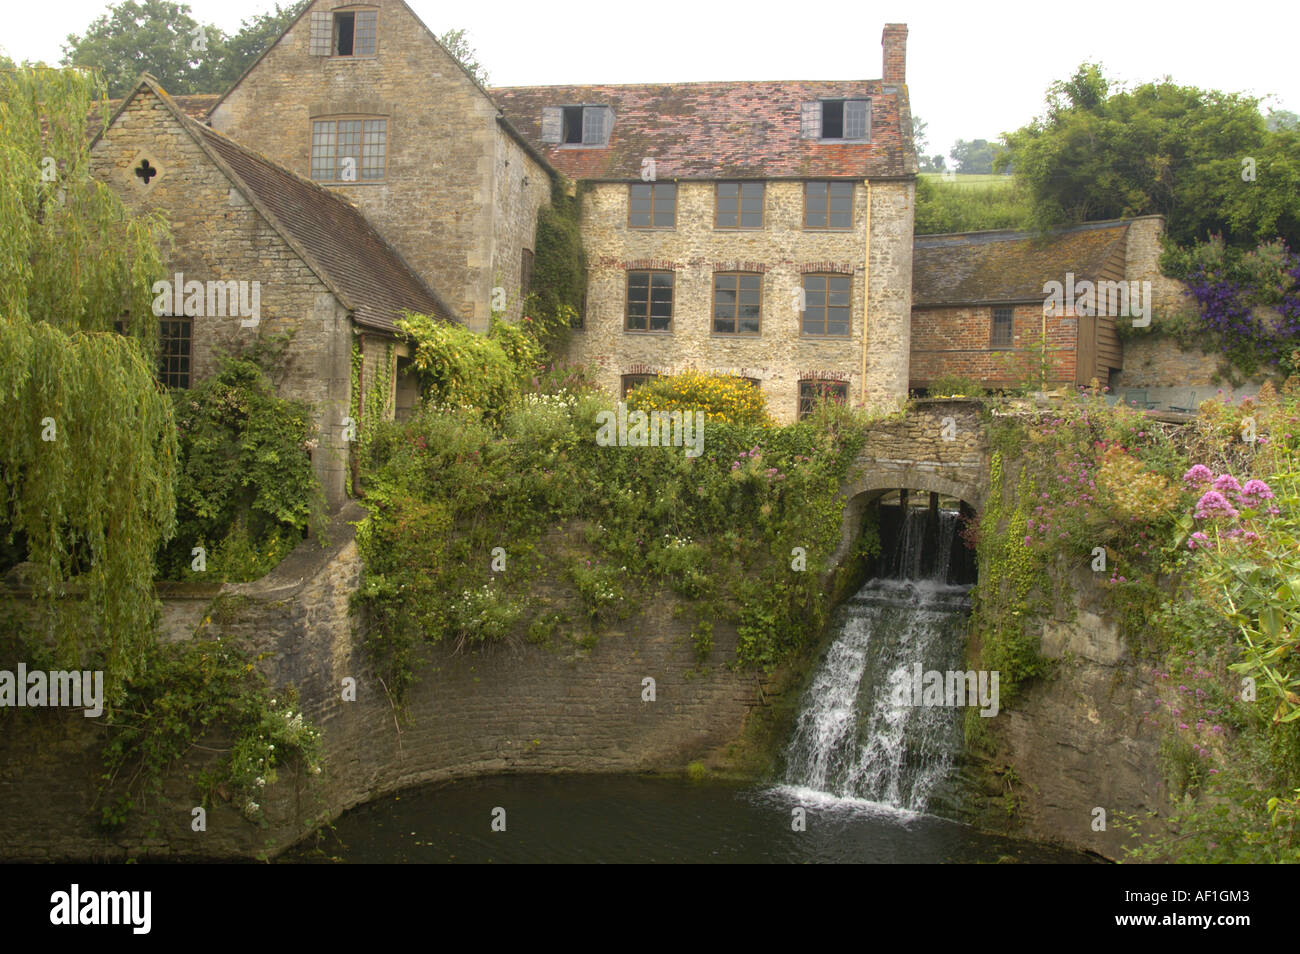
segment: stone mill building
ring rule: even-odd
[[[258,331],[294,330],[293,360],[281,389],[316,406],[321,440],[313,459],[333,506],[346,496],[353,365],[360,355],[360,394],[387,388],[381,413],[401,413],[415,400],[407,347],[393,325],[406,310],[427,313],[485,332],[494,311],[517,321],[531,272],[538,213],[557,187],[582,192],[580,228],[589,263],[585,306],[568,344],[570,359],[592,365],[611,396],[654,376],[690,368],[747,377],[763,390],[774,418],[794,421],[820,392],[857,404],[893,404],[947,369],[984,375],[989,353],[1024,347],[1018,330],[1036,324],[1033,288],[1067,270],[1125,275],[1150,267],[1130,254],[1152,244],[1129,240],[1130,222],[1050,241],[1012,270],[1016,243],[961,236],[913,238],[916,163],[906,76],[906,25],[884,25],[879,79],[485,88],[449,54],[403,0],[315,0],[237,81],[217,97],[171,97],[145,76],[91,146],[95,169],[136,209],[160,209],[173,227],[170,271],[184,282],[260,284],[257,328],[222,311],[163,317],[163,380],[178,388],[212,372],[214,352]],[[1060,380],[1071,383],[1123,367],[1112,329],[1072,327],[1064,314],[1050,337]]]

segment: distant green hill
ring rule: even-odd
[[[1013,176],[997,174],[959,174],[951,175],[943,173],[919,173],[920,177],[931,181],[944,182],[965,187],[984,188],[1001,185],[1009,186],[1013,180]]]

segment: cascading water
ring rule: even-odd
[[[805,697],[787,757],[787,785],[844,798],[862,799],[916,812],[924,811],[936,789],[948,776],[961,745],[961,709],[949,706],[896,706],[890,675],[901,668],[911,674],[919,661],[923,671],[959,669],[963,650],[961,632],[968,604],[969,585],[948,585],[949,557],[960,514],[939,510],[938,534],[930,533],[931,548],[926,547],[928,513],[914,507],[905,514],[894,554],[885,565],[890,576],[869,581],[843,607],[840,629]]]

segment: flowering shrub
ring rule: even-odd
[[[686,370],[678,374],[659,378],[638,387],[629,393],[627,403],[630,410],[702,410],[708,422],[722,422],[741,425],[765,425],[771,423],[763,392],[742,378]]]

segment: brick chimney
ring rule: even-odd
[[[883,83],[891,85],[905,85],[905,74],[906,42],[908,30],[906,24],[886,24],[882,35],[883,57],[883,70],[882,77]]]

